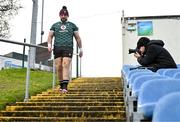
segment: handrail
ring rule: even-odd
[[[32,48],[29,48],[28,53],[28,61],[27,65],[26,80],[26,86],[25,97],[24,101],[27,102],[28,102],[29,98],[29,87],[30,73],[30,49]],[[24,43],[15,41],[9,40],[2,38],[0,38],[0,41],[3,42],[15,44],[26,46],[38,48],[43,48],[47,49],[47,47],[39,45]],[[55,67],[53,62],[53,86],[52,86],[54,89],[55,81],[55,68],[54,70]],[[54,63],[54,59],[53,57],[53,61]]]
[[[34,47],[38,48],[36,47],[43,48],[47,49],[48,47],[43,46],[39,45],[31,44],[19,42],[5,39],[4,38],[0,38],[0,41],[10,43],[21,45],[32,47]]]
[[[26,86],[25,97],[24,101],[27,102],[28,102],[29,98],[29,87],[30,73],[30,52],[31,48],[29,48],[28,53],[28,60],[27,65],[26,80]],[[43,48],[48,49],[48,47],[43,46],[39,45],[24,43],[15,41],[2,38],[0,38],[0,41],[3,42],[15,44],[20,45],[31,47],[39,48]],[[54,89],[55,85],[55,61],[53,57],[53,78],[52,89]],[[80,78],[81,76],[81,58],[80,60]],[[77,51],[77,54],[72,54],[75,55],[78,57],[79,55]],[[77,67],[78,69],[78,66]],[[77,76],[78,78],[78,75]]]

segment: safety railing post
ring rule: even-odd
[[[71,83],[72,79],[72,62],[71,60],[69,71],[69,80]]]
[[[56,71],[55,64],[55,59],[53,57],[53,82],[52,87],[53,91],[55,87],[56,76],[56,72],[55,69]]]
[[[26,79],[26,83],[25,96],[24,102],[28,102],[29,98],[29,87],[30,73],[30,49],[29,47],[28,54],[28,59],[27,66]]]
[[[76,44],[76,54],[77,52],[76,59],[76,78],[80,77],[79,76],[79,61],[78,50],[78,46]]]
[[[82,62],[82,58],[80,56],[80,67],[79,72],[80,72],[79,76],[82,77],[82,66],[81,68]]]

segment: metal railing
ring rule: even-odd
[[[30,49],[31,49],[30,47],[41,48],[48,49],[47,47],[39,45],[25,43],[14,41],[1,38],[0,37],[0,41],[3,42],[15,44],[24,46],[28,46],[29,48],[28,53],[27,67],[26,76],[26,86],[25,95],[24,102],[28,102],[29,98],[29,87],[30,73],[30,51],[31,53]],[[54,89],[55,85],[56,76],[55,75],[55,61],[53,57],[53,76],[52,89]],[[72,54],[75,55],[78,57],[78,54]],[[80,77],[81,75],[81,68],[80,70]],[[70,76],[70,80],[71,78],[73,76]],[[81,62],[81,59],[80,60]],[[72,74],[72,71],[71,72]],[[78,78],[78,75],[77,76]]]

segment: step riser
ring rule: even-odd
[[[90,106],[86,107],[85,105],[85,107],[79,106],[81,107],[76,106],[72,107],[73,106],[60,106],[62,107],[56,106],[49,106],[51,107],[43,106],[27,107],[23,107],[22,105],[21,107],[15,106],[11,106],[13,107],[8,107],[7,106],[6,111],[83,111],[81,112],[86,111],[124,111],[125,109],[125,107],[121,106],[117,107],[119,106],[114,107],[110,106],[100,106],[102,107],[94,106]]]
[[[81,99],[61,99],[63,100],[54,99],[44,100],[46,99],[42,100],[44,99],[39,99],[35,100],[35,99],[32,100],[32,99],[28,101],[30,102],[122,102],[125,100],[121,99],[111,99],[113,100],[107,99],[85,99],[87,100]]]
[[[107,97],[101,96],[34,96],[30,98],[33,99],[123,99],[123,96],[119,96],[121,97],[118,96],[114,96],[116,97],[112,96],[105,96]]]
[[[86,96],[91,96],[89,97],[94,96],[100,96],[107,97],[111,96],[114,97],[119,96],[123,96],[123,94],[118,94],[120,95],[116,94],[110,94],[106,95],[100,94],[68,94],[65,96],[77,96],[81,97]],[[38,94],[37,97],[41,96],[39,97],[43,96],[48,97],[57,96],[61,96],[58,94]]]
[[[68,90],[73,91],[74,89],[74,91],[78,89],[80,89],[77,91],[106,91],[111,90],[109,91],[118,90],[116,91],[121,90],[117,87],[118,88],[109,87],[111,88],[106,87],[102,87],[98,88],[99,87],[91,88],[93,87],[85,88],[86,87],[82,88],[78,88],[74,87],[70,88],[68,86]]]
[[[71,119],[65,118],[57,118],[59,117],[53,118],[40,118],[36,117],[38,118],[33,117],[33,118],[28,117],[24,118],[23,117],[21,118],[7,118],[9,119],[5,118],[0,118],[0,121],[4,121],[2,122],[6,121],[21,122],[124,122],[126,121],[125,118],[120,119],[116,119],[115,117],[115,119],[105,118],[86,118],[88,119],[84,118],[81,118],[77,117],[79,118],[74,117],[74,119],[72,118],[73,119],[69,118]]]
[[[125,104],[122,102],[115,102],[111,103],[107,102],[101,102],[97,103],[91,102],[87,103],[89,102],[62,102],[58,103],[56,102],[53,102],[49,103],[16,103],[17,106],[66,106],[64,105],[69,106],[122,106]]]
[[[0,117],[3,116],[9,116],[14,117],[12,116],[23,117],[21,116],[26,117],[115,117],[119,118],[123,117],[124,119],[125,113],[123,112],[116,112],[118,111],[111,112],[109,111],[105,112],[101,112],[97,111],[97,112],[92,111],[84,112],[86,111],[82,112],[68,111],[70,112],[64,111],[65,112],[61,111],[60,112],[58,111],[50,111],[42,112],[44,111],[38,112],[39,111],[30,112],[21,111],[17,112],[2,112],[0,113]]]
[[[119,93],[123,91],[120,91],[124,89],[114,90],[106,90],[102,89],[98,90],[93,89],[85,90],[80,89],[76,89],[74,90],[70,89],[68,90],[72,92],[69,93],[75,93],[73,92],[78,93],[103,93],[101,92],[106,93]],[[51,90],[44,92],[41,93],[49,93],[47,94],[52,93],[53,93],[58,89],[60,88],[58,86],[56,89],[49,91]],[[92,92],[89,92],[90,91]]]
[[[123,94],[123,92],[115,91],[107,91],[109,92],[105,91],[89,91],[91,92],[87,91],[80,91],[74,90],[76,91],[68,90],[69,91],[68,94],[77,94],[84,95],[88,94],[86,95],[90,94],[94,94],[95,96],[95,94],[99,95],[104,94],[104,95],[111,94],[115,94],[120,95],[118,94]],[[55,90],[57,91],[47,92],[42,92],[42,94],[58,94],[59,96],[59,90]]]
[[[76,88],[80,89],[85,88],[89,89],[102,88],[111,88],[109,89],[116,88],[121,89],[122,87],[121,86],[117,84],[113,85],[109,84],[103,85],[80,85],[82,86],[77,85],[73,85],[69,84],[68,87],[69,88]]]

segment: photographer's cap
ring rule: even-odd
[[[61,15],[68,16],[69,16],[69,13],[66,6],[63,6],[59,13],[59,17],[60,15],[63,16]]]
[[[145,48],[150,41],[150,39],[146,37],[142,37],[138,40],[137,44],[137,48],[138,50],[141,46],[145,46]]]

